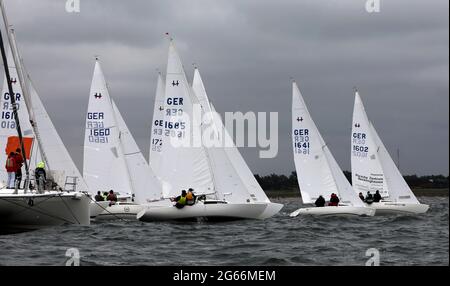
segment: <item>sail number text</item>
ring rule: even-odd
[[[299,154],[308,155],[310,152],[310,146],[309,129],[295,129],[293,130],[294,138],[294,150],[295,154]]]
[[[367,137],[365,133],[356,132],[352,134],[352,155],[358,157],[367,157],[368,152],[370,147],[366,146],[366,141]]]
[[[109,137],[111,133],[110,128],[106,128],[105,129],[103,120],[104,118],[104,113],[102,112],[88,112],[87,117],[87,130],[89,130],[88,138],[89,142],[96,143],[108,143],[109,141]]]
[[[1,116],[1,121],[0,125],[2,129],[14,129],[16,128],[15,117],[13,111],[13,106],[10,101],[11,100],[10,96],[8,92],[5,92],[3,96],[2,109]],[[15,97],[16,107],[18,111],[20,108],[21,95],[20,93],[16,93],[14,99]]]

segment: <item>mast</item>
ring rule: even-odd
[[[3,0],[0,0],[0,7],[5,28],[10,48],[13,56],[14,64],[16,68],[19,80],[20,85],[21,85],[24,98],[30,118],[32,128],[35,135],[42,158],[46,164],[48,170],[50,167],[39,137],[39,133],[37,128],[37,124],[33,118],[32,105],[31,99],[28,86],[25,81],[25,74],[23,70],[20,58],[15,39],[14,30],[8,28],[10,27],[7,16]],[[21,142],[22,155],[24,159],[25,165],[26,175],[24,189],[25,193],[27,191],[29,184],[30,177],[29,174],[29,166],[27,162],[24,148],[23,143],[21,137],[22,135],[20,134],[19,138]]]
[[[24,190],[26,192],[28,188],[29,180],[29,167],[27,162],[26,157],[23,139],[22,132],[20,125],[20,119],[19,121],[18,111],[15,99],[15,94],[13,91],[12,86],[7,59],[5,50],[4,46],[3,37],[0,28],[0,46],[2,58],[4,66],[5,74],[7,80],[8,90],[10,97],[11,104],[13,108],[13,115],[15,120],[17,133],[18,133],[22,154],[24,161],[26,172],[26,176]],[[2,2],[0,2],[1,4],[2,6]]]
[[[23,141],[23,138],[18,115],[17,108],[11,82],[9,71],[9,67],[7,61],[4,44],[2,36],[0,31],[2,56],[7,80],[11,103],[13,107],[13,112],[16,124],[16,128],[18,133],[22,154],[24,161],[26,174],[25,179],[24,192],[28,190],[30,174],[29,176],[29,167],[28,163],[26,159],[26,154]],[[26,92],[26,86],[24,83],[23,75],[21,71],[20,66],[19,60],[15,48],[14,41],[9,31],[9,25],[4,5],[3,0],[0,0],[0,7],[5,28],[9,44],[10,45],[19,80],[24,92]],[[28,93],[24,94],[24,99],[28,98]]]

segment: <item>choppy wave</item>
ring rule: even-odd
[[[423,215],[408,215],[365,217],[303,217],[291,218],[287,215],[301,205],[298,199],[283,199],[278,202],[286,204],[281,213],[270,219],[263,221],[241,221],[214,223],[167,223],[163,222],[153,223],[129,222],[105,223],[95,223],[88,227],[64,226],[19,234],[0,236],[0,260],[2,265],[64,265],[67,259],[65,255],[68,248],[78,248],[81,258],[81,265],[289,265],[364,265],[368,258],[366,251],[370,248],[375,248],[380,252],[380,265],[449,265],[449,207],[448,198],[438,197],[422,197],[422,202],[432,205],[430,211]]]

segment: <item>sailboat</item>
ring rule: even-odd
[[[160,164],[162,150],[164,126],[164,110],[165,88],[165,81],[163,77],[159,71],[158,75],[156,91],[154,106],[153,117],[151,129],[150,143],[149,158],[149,164],[153,169],[156,175],[158,175],[158,167],[161,163]]]
[[[0,144],[6,152],[13,152],[20,147],[25,166],[25,181],[22,185],[16,181],[15,188],[10,189],[6,186],[0,187],[0,232],[6,232],[38,229],[44,227],[65,224],[72,224],[89,225],[89,206],[90,198],[86,195],[87,187],[77,169],[49,117],[22,63],[16,44],[13,30],[7,30],[9,45],[7,54],[0,33],[2,54],[5,71],[5,75],[1,101],[0,136]],[[34,167],[37,160],[45,163],[47,174],[47,181],[53,183],[46,185],[43,190],[37,191],[30,175],[30,168]],[[9,27],[4,9],[3,2],[0,2],[5,26]],[[0,178],[4,185],[7,174],[1,169]],[[5,152],[0,152],[0,160],[5,163],[6,157]]]
[[[162,198],[165,203],[156,207],[152,204],[138,214],[138,219],[143,221],[189,219],[225,220],[238,219],[262,219],[275,215],[282,208],[281,204],[271,203],[254,178],[244,161],[235,147],[226,150],[223,146],[214,148],[206,148],[202,145],[201,138],[203,131],[202,115],[209,114],[213,107],[209,103],[200,75],[196,68],[192,88],[188,82],[180,58],[171,38],[170,42],[166,78],[164,107],[164,135],[161,156],[158,165],[151,160],[153,168],[158,171],[163,183],[163,189]],[[193,188],[197,197],[203,197],[196,204],[179,209],[175,208],[169,199],[180,194],[181,189]],[[212,122],[214,130],[219,131],[216,126],[222,126],[216,119]]]
[[[347,215],[374,216],[375,210],[365,206],[361,199],[357,196],[334,158],[312,119],[295,80],[292,84],[293,89],[292,108],[292,139],[294,158],[298,181],[300,189],[302,200],[304,204],[314,204],[318,197],[329,198],[333,192],[340,197],[340,202],[338,206],[330,206],[301,208],[291,213],[291,217],[307,214],[312,215]]]
[[[136,215],[142,208],[141,204],[153,199],[151,194],[160,192],[160,185],[158,180],[147,163],[126,124],[117,106],[110,96],[98,58],[95,65],[86,120],[84,151],[84,176],[91,190],[105,192],[112,190],[118,195],[119,201],[107,207],[98,215],[96,219],[136,219]],[[98,209],[104,206],[93,203],[90,209]]]
[[[395,213],[424,213],[429,209],[428,205],[420,203],[409,187],[398,169],[376,131],[372,123],[368,118],[361,98],[358,91],[355,91],[355,97],[352,126],[351,151],[351,159],[353,190],[364,195],[368,192],[374,193],[378,190],[384,200],[372,203],[371,202],[370,207],[375,208],[378,214]]]

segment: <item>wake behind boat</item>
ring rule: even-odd
[[[368,206],[377,210],[377,214],[418,214],[427,212],[430,206],[420,203],[411,190],[398,169],[376,131],[371,121],[369,120],[359,93],[355,90],[355,97],[352,127],[351,155],[352,177],[353,187],[356,192],[363,195],[370,192],[374,193],[378,191],[383,199],[382,201],[372,203]]]
[[[318,204],[320,200],[322,205],[309,208],[300,208],[289,215],[293,217],[306,214],[311,215],[348,215],[371,216],[375,215],[375,210],[366,206],[355,193],[335,160],[312,119],[298,87],[293,81],[292,118],[292,125],[293,131],[292,136],[295,166],[302,199],[304,204]],[[333,197],[338,198],[340,195],[340,202],[335,204],[335,206],[325,206],[325,197]]]

